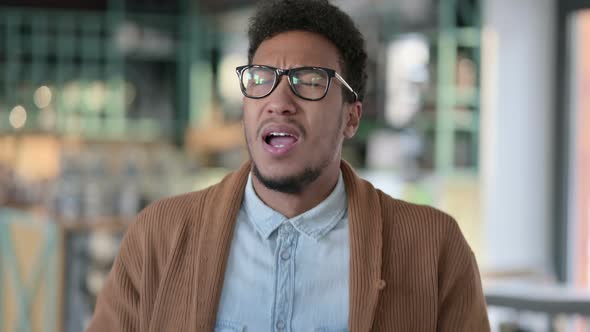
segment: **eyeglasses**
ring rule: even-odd
[[[319,67],[303,67],[288,69],[282,69],[269,66],[255,65],[246,65],[235,68],[240,81],[241,90],[245,97],[256,99],[260,99],[268,96],[276,89],[283,75],[287,75],[290,88],[295,95],[303,99],[311,101],[317,101],[323,99],[327,94],[333,77],[339,80],[343,86],[347,88],[354,97],[353,102],[358,101],[358,95],[342,77],[335,71],[331,69]]]

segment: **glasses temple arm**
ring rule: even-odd
[[[358,95],[346,81],[336,72],[335,73],[335,77],[348,89],[354,94],[355,100],[354,100],[355,102],[358,101]]]

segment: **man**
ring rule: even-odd
[[[124,239],[120,252],[98,301],[89,331],[488,331],[489,327],[478,269],[472,253],[453,219],[432,208],[410,204],[391,198],[358,177],[350,166],[340,158],[343,139],[353,137],[359,125],[366,82],[364,40],[350,18],[325,0],[264,1],[252,19],[249,34],[249,65],[238,67],[237,72],[243,94],[243,116],[244,132],[251,160],[219,183],[205,190],[159,201],[142,211]]]

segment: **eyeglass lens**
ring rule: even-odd
[[[321,99],[325,94],[328,86],[329,80],[328,74],[324,71],[320,69],[313,69],[299,69],[290,72],[290,77],[291,85],[295,93],[303,98],[312,99]],[[247,96],[256,98],[265,96],[271,92],[277,80],[276,71],[270,68],[258,67],[252,67],[244,70],[242,74],[242,83]]]

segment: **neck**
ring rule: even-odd
[[[299,215],[311,209],[321,203],[324,199],[328,197],[335,187],[338,181],[340,174],[340,166],[338,162],[337,164],[327,167],[317,179],[306,186],[300,193],[294,194],[284,193],[272,190],[263,185],[256,176],[252,176],[252,183],[255,191],[258,196],[267,206],[289,218]]]

